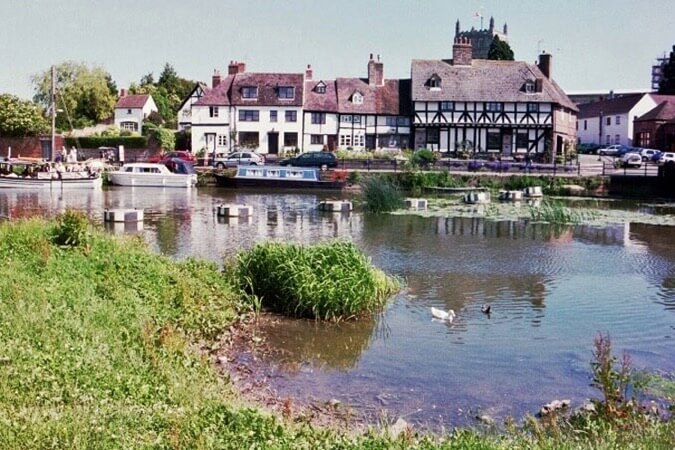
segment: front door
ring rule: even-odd
[[[372,134],[367,134],[365,138],[365,143],[366,149],[370,150],[374,150],[376,146],[376,136]]]
[[[504,132],[503,136],[502,134],[502,154],[505,156],[510,156],[512,152],[512,135],[510,131],[507,132]]]
[[[335,151],[336,149],[336,136],[334,135],[328,135],[327,138],[327,147],[329,151]]]
[[[49,160],[53,159],[52,158],[51,144],[51,140],[42,139],[40,140],[41,148],[41,155],[42,159]]]
[[[211,155],[215,156],[216,146],[216,134],[214,133],[205,133],[205,143],[206,141],[205,150],[205,154],[207,155]]]
[[[278,154],[279,148],[279,133],[277,132],[268,132],[268,153],[271,154]]]

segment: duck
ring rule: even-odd
[[[433,307],[431,307],[431,312],[433,317],[440,320],[451,322],[453,321],[456,315],[454,311],[455,310],[450,309],[447,311]]]
[[[481,307],[481,311],[486,314],[489,315],[491,312],[491,305],[487,304],[483,304]]]

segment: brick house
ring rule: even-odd
[[[675,151],[675,96],[653,95],[652,97],[659,102],[657,106],[634,120],[634,137],[633,141],[635,145],[641,147],[658,149],[664,151]]]

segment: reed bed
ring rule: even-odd
[[[595,218],[595,214],[591,211],[575,210],[565,206],[559,202],[546,200],[539,206],[530,206],[530,215],[532,220],[538,222],[546,222],[554,224],[578,224]]]
[[[389,178],[382,176],[377,176],[366,179],[362,184],[362,188],[363,192],[362,197],[367,211],[374,212],[389,212],[398,209],[403,208],[405,204],[403,196],[400,190]]]
[[[298,317],[306,317],[329,320],[338,320],[381,309],[388,297],[401,287],[398,279],[388,276],[373,266],[365,254],[352,243],[343,241],[333,241],[311,246],[270,242],[261,244],[237,256],[235,272],[240,285],[246,292],[258,298],[262,306],[287,315]]]

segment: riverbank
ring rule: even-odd
[[[672,448],[673,423],[638,417],[615,423],[597,419],[573,426],[563,423],[549,428],[535,421],[527,428],[507,427],[503,434],[485,434],[472,430],[458,430],[443,436],[422,435],[404,428],[397,438],[387,435],[385,427],[360,427],[343,431],[315,426],[298,416],[282,412],[280,417],[265,409],[265,403],[253,407],[239,391],[232,378],[245,375],[217,371],[217,356],[209,356],[227,336],[221,333],[251,318],[251,309],[215,264],[192,260],[178,262],[153,254],[137,239],[116,239],[95,230],[77,233],[78,246],[67,240],[54,242],[55,224],[35,220],[0,224],[0,378],[0,445],[3,449],[34,448],[133,448],[148,447],[193,448],[620,448]],[[284,400],[281,407],[298,409]],[[242,332],[241,339],[256,337]]]

